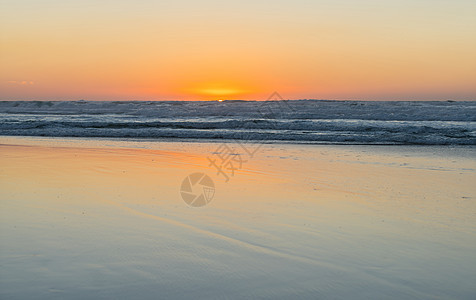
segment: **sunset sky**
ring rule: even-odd
[[[71,1],[59,0],[0,0],[0,100],[171,100],[264,99],[275,90],[288,99],[432,100],[476,100],[476,0],[360,0],[245,0],[235,1],[213,0],[161,0],[110,1],[96,0]]]

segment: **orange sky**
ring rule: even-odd
[[[197,100],[220,99],[264,99],[275,90],[286,98],[389,100],[476,100],[476,2],[463,0],[448,1],[420,0],[383,1],[279,0],[272,1],[246,0],[229,2],[214,0],[113,1],[3,0],[0,5],[0,100]]]

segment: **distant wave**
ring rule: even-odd
[[[410,144],[433,145],[476,145],[476,102],[412,102],[408,101],[386,102],[296,100],[292,101],[226,101],[222,102],[210,101],[199,102],[159,101],[117,101],[113,102],[77,101],[0,101],[0,135],[75,137],[162,138],[197,139],[231,139],[257,141],[289,141],[345,144]]]

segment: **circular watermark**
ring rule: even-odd
[[[201,207],[206,205],[212,201],[215,191],[215,186],[213,180],[209,176],[204,173],[192,173],[186,177],[183,181],[180,189],[180,193],[182,198],[187,205],[194,207]]]

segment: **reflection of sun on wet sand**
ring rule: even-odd
[[[217,144],[197,143],[160,143],[87,140],[12,138],[1,137],[0,141],[1,257],[1,298],[198,298],[310,298],[471,298],[476,292],[474,288],[476,240],[476,193],[473,184],[476,180],[475,148],[282,145],[265,145],[227,183],[210,168],[206,157],[217,148]],[[214,182],[215,192],[212,201],[202,208],[190,207],[183,201],[180,192],[184,178],[193,173],[205,173]]]

